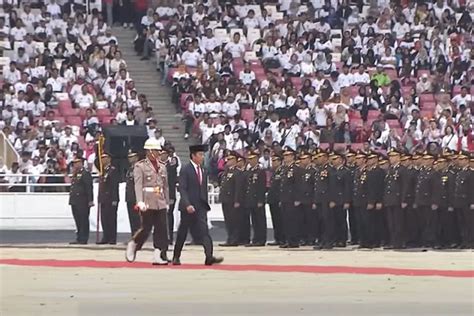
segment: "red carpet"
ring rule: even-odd
[[[270,265],[229,265],[231,264],[218,265],[210,267],[198,264],[184,264],[180,266],[153,266],[147,262],[141,262],[129,263],[121,261],[72,260],[50,260],[52,259],[40,260],[12,259],[0,259],[0,264],[23,266],[58,267],[63,268],[72,267],[95,268],[127,268],[150,269],[200,270],[208,269],[226,271],[250,271],[273,272],[294,272],[324,274],[354,274],[377,275],[423,276],[436,276],[449,277],[474,278],[474,270],[446,270],[424,269],[395,268],[373,267],[326,266]]]

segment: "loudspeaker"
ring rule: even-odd
[[[118,159],[122,158],[127,158],[129,150],[142,154],[143,150],[143,146],[145,142],[148,137],[147,130],[145,126],[110,126],[104,128],[103,132],[105,138],[104,151],[110,154],[113,158]]]

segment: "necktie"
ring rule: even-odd
[[[201,170],[199,166],[197,166],[197,173],[198,179],[200,186],[202,183],[202,181]]]

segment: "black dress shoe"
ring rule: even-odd
[[[112,241],[107,244],[113,245],[116,245],[118,243],[116,241]]]
[[[251,243],[247,245],[245,246],[247,247],[261,247],[265,246],[265,243]]]
[[[288,245],[287,248],[292,249],[299,248],[300,247],[299,244],[294,244],[296,245]]]
[[[70,244],[68,245],[76,245],[80,243],[77,241],[73,241],[68,243]]]
[[[224,258],[220,257],[212,257],[205,260],[205,265],[211,266],[209,265],[219,264],[223,262],[224,260]]]
[[[218,245],[221,247],[236,247],[239,245],[236,243],[223,243]]]
[[[172,261],[172,265],[181,265],[180,259],[178,258],[173,258]]]
[[[275,242],[270,242],[266,244],[269,246],[277,246],[281,245],[281,243],[277,241],[273,241]]]
[[[286,244],[282,244],[278,247],[284,249],[285,249],[289,247],[289,245],[285,243]]]
[[[103,240],[100,241],[95,243],[98,245],[110,244],[109,243],[109,241]]]

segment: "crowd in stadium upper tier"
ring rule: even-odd
[[[104,21],[119,22],[128,28],[135,19],[138,33],[134,46],[144,59],[155,58],[164,85],[171,84],[173,91],[172,101],[183,115],[185,138],[192,136],[211,146],[211,160],[216,170],[226,150],[260,149],[261,154],[276,147],[309,148],[350,145],[352,149],[367,148],[384,151],[393,148],[411,153],[427,149],[473,150],[473,62],[472,21],[474,3],[465,0],[409,1],[372,0],[368,1],[314,1],[286,0],[262,2],[258,1],[215,1],[183,3],[159,1],[157,9],[147,8],[146,1],[104,1],[104,15],[95,9],[88,13],[81,1],[50,0],[45,3],[29,1],[33,5],[11,6],[15,1],[4,1],[0,19],[0,44],[4,56],[0,60],[3,66],[0,127],[23,156],[14,173],[35,173],[52,165],[55,171],[68,171],[68,162],[79,155],[91,162],[95,159],[94,144],[101,124],[147,124],[150,135],[164,141],[146,96],[137,92],[118,47],[117,39]],[[0,162],[0,172],[11,172],[11,167]]]
[[[462,0],[412,1],[339,1],[335,0],[317,1],[283,0],[263,3],[259,1],[210,1],[149,9],[142,22],[134,47],[147,60],[155,52],[163,84],[170,82],[173,88],[173,102],[183,113],[186,129],[184,137],[197,136],[205,144],[211,144],[211,152],[217,160],[222,159],[225,150],[259,149],[286,146],[296,149],[302,145],[312,149],[321,144],[341,143],[356,148],[368,147],[378,150],[398,149],[412,153],[429,148],[434,149],[473,150],[473,61],[472,22],[474,3]]]
[[[1,78],[2,88],[0,92],[0,128],[21,156],[20,162],[9,165],[0,160],[0,174],[32,174],[30,182],[49,180],[33,175],[66,173],[70,171],[70,162],[78,156],[87,160],[91,170],[96,155],[94,146],[103,124],[148,125],[149,136],[158,138],[164,145],[164,140],[146,96],[137,92],[119,48],[117,39],[104,21],[103,15],[95,8],[89,14],[81,1],[61,1],[51,0],[44,3],[25,4],[20,7],[12,6],[12,2],[4,1],[0,14],[0,45],[3,56],[0,61],[3,72]],[[0,175],[0,181],[13,184],[26,181],[26,177],[14,176],[5,177]],[[50,178],[52,182],[64,182],[62,178]]]

